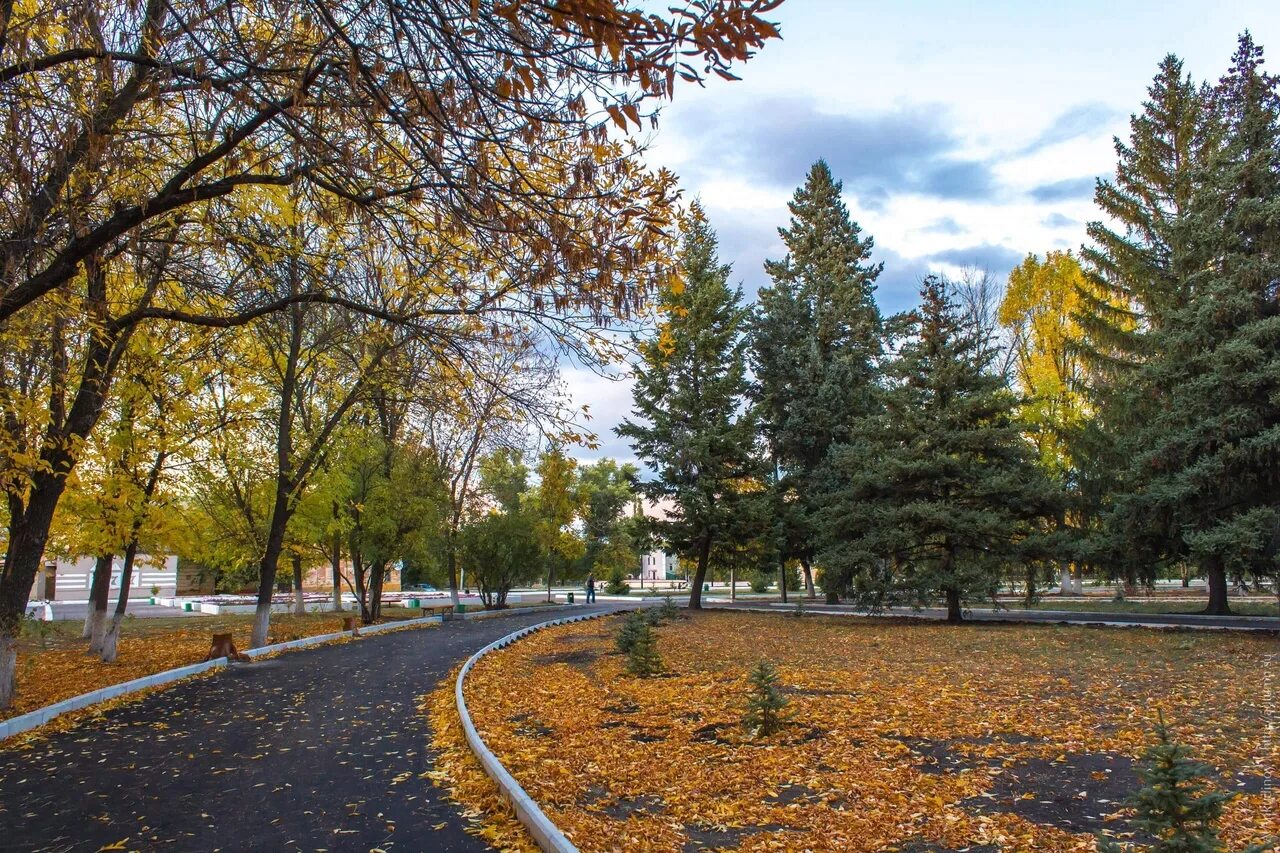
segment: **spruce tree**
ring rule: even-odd
[[[753,738],[766,737],[778,731],[787,720],[785,712],[788,701],[782,693],[778,685],[779,679],[777,669],[767,659],[761,659],[748,676],[749,691],[742,725]]]
[[[815,548],[813,488],[815,476],[831,444],[847,441],[852,426],[874,409],[882,321],[873,298],[875,280],[883,266],[868,262],[873,243],[851,218],[841,199],[842,184],[834,179],[825,161],[817,161],[789,204],[791,225],[778,231],[789,251],[782,260],[765,262],[772,285],[761,290],[751,332],[751,359],[756,381],[754,390],[773,467],[773,509],[779,559],[798,558],[804,567],[809,594],[813,592],[811,567]]]
[[[634,639],[627,653],[628,657],[626,668],[630,674],[640,677],[648,677],[660,674],[663,670],[663,664],[656,643],[656,637],[649,623],[642,618],[638,622]]]
[[[1089,223],[1090,244],[1082,248],[1082,260],[1091,280],[1077,294],[1083,308],[1075,318],[1081,332],[1072,345],[1084,358],[1088,377],[1087,392],[1095,417],[1073,437],[1073,455],[1081,461],[1077,488],[1082,516],[1102,515],[1113,498],[1135,488],[1127,476],[1127,450],[1122,441],[1149,420],[1158,392],[1143,386],[1135,374],[1159,348],[1152,337],[1169,322],[1170,316],[1188,303],[1192,276],[1206,261],[1202,244],[1196,240],[1193,200],[1205,174],[1205,161],[1216,144],[1212,121],[1208,121],[1207,93],[1185,74],[1181,59],[1169,54],[1161,63],[1140,114],[1132,116],[1128,141],[1115,140],[1117,162],[1114,180],[1100,180],[1094,198],[1106,220]],[[1077,556],[1106,566],[1132,580],[1141,575],[1150,577],[1161,557],[1176,559],[1185,551],[1180,539],[1154,528],[1116,527],[1113,523],[1096,530]]]
[[[1227,577],[1275,574],[1280,534],[1280,354],[1280,84],[1262,69],[1262,51],[1247,34],[1242,37],[1230,71],[1214,91],[1214,117],[1225,141],[1208,165],[1194,199],[1196,240],[1213,259],[1189,276],[1189,296],[1151,336],[1155,349],[1133,383],[1152,399],[1143,424],[1132,429],[1123,445],[1132,461],[1129,491],[1117,498],[1112,524],[1116,529],[1146,531],[1148,536],[1175,541],[1209,579],[1209,613],[1228,614]]]
[[[1143,787],[1130,799],[1137,815],[1133,821],[1134,828],[1155,838],[1155,843],[1148,848],[1155,853],[1227,853],[1228,847],[1220,840],[1217,828],[1225,805],[1234,798],[1235,794],[1213,789],[1208,784],[1213,769],[1191,759],[1188,749],[1175,741],[1161,717],[1156,727],[1156,742],[1144,753],[1144,766],[1141,772]],[[1135,845],[1121,846],[1102,836],[1097,844],[1101,853],[1123,853],[1137,850]],[[1270,847],[1263,845],[1252,845],[1241,853],[1261,853]]]
[[[821,500],[822,560],[824,572],[851,585],[860,603],[873,608],[899,602],[925,606],[941,595],[946,601],[949,621],[960,621],[963,601],[994,594],[1002,568],[1015,561],[1034,520],[1053,510],[1054,494],[1014,416],[1015,399],[989,363],[996,353],[954,301],[947,282],[931,276],[924,280],[919,310],[894,322],[903,324],[904,342],[890,367],[885,413],[867,418],[849,443],[833,448],[825,469]]]
[[[729,267],[718,262],[716,237],[699,205],[694,204],[686,220],[680,262],[683,273],[683,285],[664,292],[665,319],[656,338],[638,345],[641,360],[635,371],[632,419],[624,420],[616,434],[630,439],[637,456],[656,472],[656,478],[639,486],[648,498],[671,502],[669,517],[655,522],[660,533],[682,557],[695,563],[689,608],[700,609],[702,585],[707,575],[712,549],[732,528],[744,497],[743,485],[761,473],[755,449],[756,420],[746,403],[747,384],[743,333],[747,318],[740,290],[728,287]]]

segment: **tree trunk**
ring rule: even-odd
[[[801,564],[803,571],[804,580],[806,592],[806,597],[812,599],[816,598],[816,593],[811,564],[807,558],[801,558]]]
[[[353,543],[349,548],[352,564],[353,576],[356,592],[357,602],[363,624],[369,624],[371,620],[368,608],[368,592],[366,582],[365,568],[360,550]]]
[[[959,590],[954,588],[946,588],[945,591],[947,607],[947,623],[960,623],[963,619]]]
[[[704,534],[700,543],[694,577],[691,584],[689,604],[690,609],[702,609],[701,599],[703,583],[708,569],[709,557],[712,542],[710,534]]]
[[[455,612],[460,604],[459,593],[459,582],[456,547],[456,530],[451,528],[446,535],[446,558],[450,598]]]
[[[1035,566],[1029,562],[1026,568],[1025,573],[1024,603],[1029,607],[1035,603],[1037,591],[1036,588],[1036,573]]]
[[[334,534],[331,568],[332,572],[332,603],[334,612],[342,612],[343,608],[342,604],[341,547],[340,535]]]
[[[730,586],[730,597],[731,601],[736,601],[736,568],[732,563],[730,566],[729,582]]]
[[[1209,595],[1209,602],[1203,613],[1210,615],[1231,615],[1228,599],[1228,588],[1225,567],[1220,559],[1213,559],[1206,567]]]
[[[305,603],[303,593],[302,583],[303,577],[301,559],[301,555],[295,552],[291,557],[294,598],[294,610],[295,614],[300,616],[305,615]]]
[[[554,555],[548,555],[547,596],[547,603],[552,603],[552,590],[554,574]],[[641,575],[641,586],[643,589],[643,569]]]
[[[105,620],[109,597],[109,585],[114,554],[103,554],[97,556],[93,572],[88,608],[82,638],[91,640],[90,649],[91,653],[100,651],[102,630]]]
[[[787,562],[785,557],[780,559],[779,570],[779,584],[781,600],[784,604],[788,602],[787,593]]]
[[[382,590],[387,567],[386,562],[375,564],[371,567],[368,598],[369,603],[364,624],[370,624],[377,621],[380,617]]]
[[[276,495],[263,558],[260,564],[260,577],[257,595],[257,603],[249,648],[259,648],[267,645],[272,603],[275,587],[279,558],[283,551],[283,543],[287,525],[291,514],[290,501],[292,485],[286,476],[280,475],[277,479]]]
[[[102,641],[101,658],[104,662],[111,663],[117,659],[120,626],[126,612],[133,569],[138,547],[136,540],[126,547],[121,576],[120,589],[115,610]]]
[[[11,704],[16,692],[16,637],[6,633],[0,635],[0,708],[6,708]]]
[[[0,657],[6,657],[11,649],[15,654],[32,585],[41,566],[44,549],[55,508],[65,486],[65,477],[39,471],[32,479],[32,486],[26,506],[11,496],[9,502],[9,540],[0,581]],[[0,710],[8,708],[15,691],[16,656],[11,667],[0,661]],[[71,466],[68,462],[64,471]]]

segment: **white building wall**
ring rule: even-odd
[[[655,550],[641,556],[641,580],[649,582],[656,581],[663,581],[676,578],[677,573],[678,561],[676,556],[660,550]]]
[[[176,594],[178,564],[177,556],[153,556],[140,554],[136,557],[130,585],[130,598],[137,596],[149,596],[152,586],[160,587],[160,595],[171,596]],[[55,601],[88,600],[96,558],[83,557],[74,561],[56,560]],[[110,594],[113,599],[118,594],[123,568],[123,557],[117,557],[113,560]],[[32,589],[32,600],[36,599],[38,591],[41,587],[41,581],[38,577]],[[47,572],[47,566],[54,561],[46,560],[41,572]]]

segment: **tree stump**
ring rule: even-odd
[[[356,624],[356,618],[353,616],[344,616],[342,625],[343,631],[347,631],[351,632],[353,636],[359,636],[358,626]]]
[[[206,660],[211,660],[224,657],[231,661],[247,662],[251,659],[246,655],[239,652],[234,643],[231,633],[218,633],[213,635],[211,649]]]

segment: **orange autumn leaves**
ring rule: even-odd
[[[658,628],[659,648],[669,675],[652,679],[629,678],[611,644],[617,618],[550,629],[483,659],[468,677],[466,698],[485,741],[554,822],[583,850],[679,850],[689,843],[749,850],[905,850],[990,844],[1013,850],[1092,851],[1096,831],[1123,832],[1122,801],[1135,785],[1132,760],[1147,745],[1156,708],[1162,708],[1195,756],[1218,768],[1223,786],[1245,793],[1228,806],[1223,835],[1233,845],[1280,832],[1280,806],[1263,781],[1280,771],[1280,745],[1267,739],[1267,667],[1276,667],[1274,637],[1036,626],[949,626],[708,612]],[[782,734],[753,744],[741,730],[747,672],[763,653],[777,664],[795,718]],[[454,796],[478,810],[493,809],[493,799],[470,801],[464,789]],[[517,837],[507,825],[494,840]]]
[[[19,648],[17,672],[17,695],[13,705],[0,713],[0,719],[18,715],[97,689],[205,660],[210,649],[212,633],[230,631],[238,648],[242,651],[248,647],[252,616],[188,617],[169,619],[127,619],[122,627],[118,660],[114,663],[104,663],[98,657],[87,654],[87,642],[79,638],[79,622],[52,623],[43,648],[37,636],[26,636]],[[342,619],[340,614],[321,614],[302,616],[277,614],[271,618],[272,643],[340,631]]]

